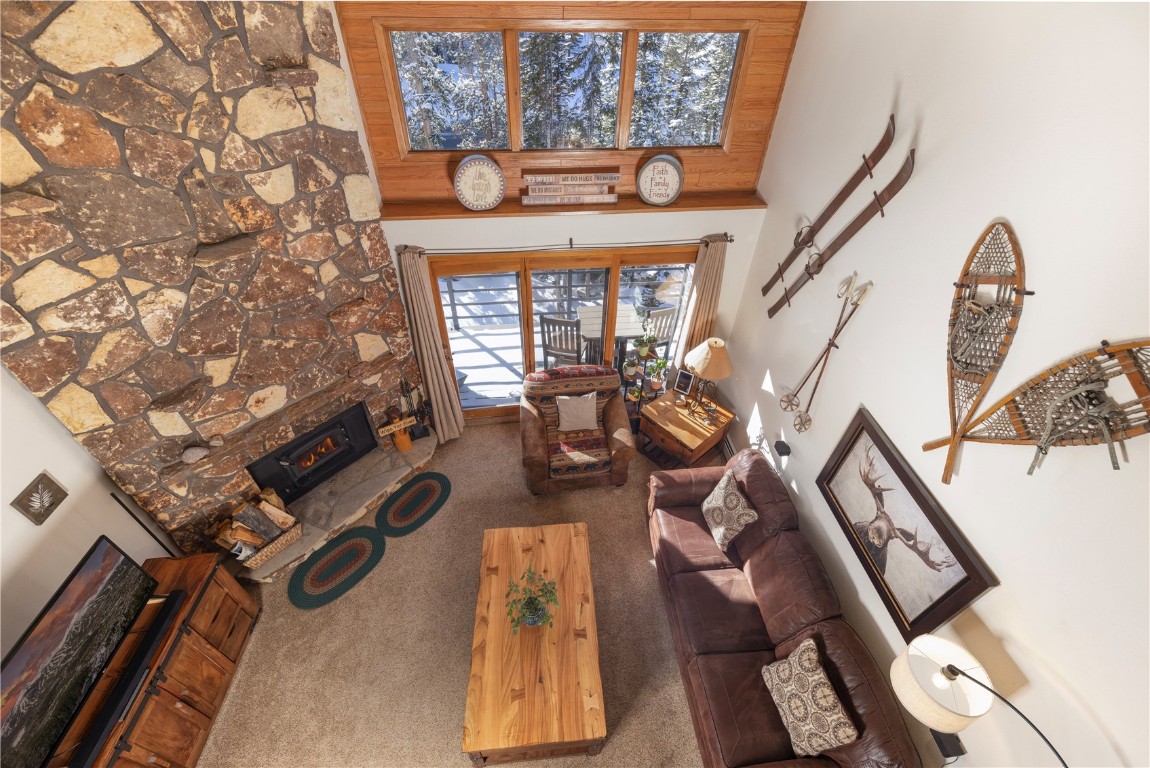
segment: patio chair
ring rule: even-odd
[[[541,340],[543,369],[549,368],[549,357],[557,364],[563,362],[577,365],[583,363],[583,352],[585,343],[581,333],[581,324],[579,318],[571,319],[555,316],[539,315],[539,325]]]
[[[678,306],[672,306],[661,309],[653,310],[648,314],[649,320],[648,326],[650,331],[658,340],[653,349],[657,355],[661,350],[663,359],[668,359],[678,312]]]
[[[627,411],[620,389],[620,376],[613,368],[594,365],[560,367],[528,374],[525,378],[520,405],[522,462],[527,471],[527,484],[532,493],[536,494],[613,484],[618,486],[627,483],[629,463],[636,450]],[[590,413],[582,414],[588,424],[562,424],[569,429],[561,432],[560,406],[565,408],[564,421],[568,421],[572,415],[565,407],[570,404],[579,405],[570,401],[561,406],[559,398],[565,396],[583,396],[594,392],[594,424],[590,423]]]

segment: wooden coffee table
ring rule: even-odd
[[[475,766],[572,754],[598,754],[606,737],[606,728],[586,523],[485,530],[483,545],[462,745]],[[553,607],[553,626],[523,627],[513,636],[505,598],[509,579],[521,577],[528,565],[557,583],[558,608]]]

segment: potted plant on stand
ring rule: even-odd
[[[652,390],[657,391],[662,391],[665,385],[666,374],[668,363],[667,359],[659,358],[654,361],[649,371],[649,379]]]
[[[626,377],[634,377],[638,371],[638,365],[636,359],[633,357],[629,357],[624,361],[623,372]]]
[[[649,316],[643,319],[642,324],[642,334],[638,337],[634,339],[634,343],[637,355],[640,359],[646,357],[649,351],[650,347],[658,341],[657,337],[650,332],[649,327]]]
[[[506,595],[508,612],[513,634],[517,634],[519,628],[523,625],[529,626],[552,625],[553,617],[548,609],[549,605],[557,606],[556,581],[546,579],[529,565],[520,580],[510,579]]]

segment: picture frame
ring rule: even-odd
[[[906,642],[935,629],[956,616],[990,588],[1000,583],[909,465],[865,407],[860,407],[815,482]]]
[[[673,390],[686,396],[690,395],[695,379],[695,375],[689,371],[683,370],[678,370]]]
[[[47,519],[60,505],[68,494],[46,471],[40,473],[10,504],[36,525],[42,525]]]

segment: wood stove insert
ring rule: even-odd
[[[290,502],[302,496],[322,482],[366,455],[378,446],[366,408],[361,401],[306,434],[290,442],[248,466],[248,470],[260,488],[273,487],[285,502]]]

